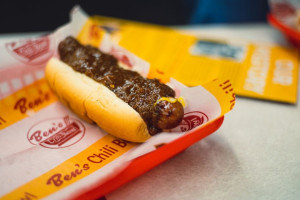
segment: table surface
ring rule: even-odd
[[[300,109],[299,104],[293,105],[238,97],[235,108],[225,116],[225,121],[218,131],[195,144],[180,154],[106,196],[107,200],[116,200],[123,199],[127,200],[138,199],[173,200],[192,199],[208,200],[223,199],[229,200],[238,199],[264,199],[300,199]],[[280,45],[289,45],[281,33],[266,24],[244,25],[188,26],[181,30],[185,32],[200,36],[226,37],[243,39],[248,41],[276,43]]]
[[[198,199],[204,200],[211,199],[226,199],[230,200],[237,199],[272,199],[300,199],[300,109],[299,104],[293,105],[238,97],[235,108],[225,116],[225,121],[218,131],[195,144],[183,152],[106,196],[106,200],[126,200],[153,199],[157,200]],[[178,27],[182,32],[200,36],[231,38],[237,38],[254,42],[268,42],[283,45],[289,45],[281,33],[266,24],[246,24],[244,25],[223,25]],[[18,37],[19,35],[0,35],[0,43]],[[298,95],[300,88],[298,85]]]

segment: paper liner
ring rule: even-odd
[[[176,92],[177,96],[182,96],[186,103],[184,120],[179,126],[171,130],[167,130],[151,138],[143,144],[128,143],[109,135],[96,126],[83,121],[60,103],[47,84],[44,78],[44,65],[51,56],[57,57],[56,48],[59,42],[69,35],[77,36],[89,17],[78,7],[74,7],[71,13],[71,22],[61,27],[54,32],[44,36],[11,42],[0,47],[0,55],[2,63],[0,69],[1,76],[0,81],[0,175],[4,182],[0,190],[0,197],[4,199],[19,198],[33,198],[64,199],[84,193],[106,182],[116,176],[139,157],[154,151],[159,148],[186,135],[196,131],[209,122],[221,117],[233,108],[235,99],[232,87],[229,80],[215,80],[205,85],[189,88],[173,79],[168,83]],[[115,44],[103,35],[99,48],[104,51],[113,55],[122,62],[146,76],[149,70],[149,63],[139,58],[123,48]]]

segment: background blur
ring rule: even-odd
[[[7,0],[9,1],[2,1],[0,5],[0,33],[30,32],[51,31],[64,24],[69,21],[69,13],[73,6],[77,4],[81,6],[89,15],[99,15],[115,17],[133,20],[164,25],[179,25],[190,24],[213,23],[236,23],[259,22],[265,22],[267,13],[269,9],[267,0],[149,0],[145,1],[137,0],[96,0],[73,0],[75,1],[66,0],[54,1],[56,0],[40,1],[29,0],[25,1]]]

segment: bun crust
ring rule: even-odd
[[[95,81],[84,74],[75,71],[68,65],[56,58],[51,58],[47,63],[45,72],[46,78],[51,88],[57,95],[61,102],[70,108],[76,114],[86,121],[90,123],[94,122],[105,131],[110,134],[122,139],[133,142],[143,142],[152,136],[148,132],[146,124],[141,117],[135,110],[122,100],[116,96],[113,92],[103,85]]]

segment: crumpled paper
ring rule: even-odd
[[[36,198],[57,199],[65,199],[85,192],[100,185],[113,177],[117,176],[131,161],[140,156],[155,150],[161,146],[169,143],[196,129],[202,125],[221,116],[232,109],[235,99],[232,87],[229,80],[223,81],[214,81],[207,87],[200,86],[189,88],[172,79],[169,85],[175,89],[177,96],[183,96],[186,103],[184,120],[178,127],[155,136],[142,144],[129,143],[109,135],[95,125],[84,122],[59,102],[44,78],[44,70],[45,64],[49,58],[58,56],[56,50],[58,43],[68,35],[77,36],[88,17],[78,6],[71,11],[71,22],[59,28],[55,32],[40,37],[10,42],[0,47],[1,66],[0,91],[0,172],[3,182],[0,192],[1,199],[32,199]],[[104,38],[99,48],[104,51],[112,54],[117,58],[121,59],[125,57],[130,62],[134,69],[146,75],[149,69],[149,64],[121,47]],[[218,89],[214,95],[208,88],[213,88],[211,85]],[[226,100],[226,109],[224,105],[222,94]]]

